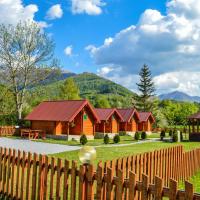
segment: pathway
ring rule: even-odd
[[[0,146],[4,148],[9,148],[27,152],[35,153],[40,154],[52,154],[69,151],[79,150],[81,148],[77,146],[62,145],[60,144],[53,144],[41,142],[36,142],[24,139],[18,139],[6,138],[2,137],[1,139],[0,137]]]

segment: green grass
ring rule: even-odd
[[[198,172],[188,180],[189,182],[193,184],[195,191],[196,192],[200,192],[200,171]],[[180,182],[179,184],[179,188],[182,189],[184,189],[185,185],[184,187],[184,182]]]
[[[45,142],[49,143],[60,144],[76,146],[80,146],[80,142],[78,141],[69,141],[65,140],[49,139],[48,138],[44,140],[40,139],[35,141],[38,142]],[[133,137],[127,135],[125,136],[120,136],[120,143],[118,144],[126,144],[135,142],[137,141],[134,141]],[[99,146],[104,145],[103,139],[96,139],[92,140],[88,140],[88,141],[87,145],[90,146]],[[110,137],[110,143],[108,144],[114,144],[112,139]]]
[[[164,148],[170,147],[182,144],[186,152],[192,149],[197,148],[200,146],[200,143],[198,142],[185,142],[179,143],[159,142],[152,142],[154,143],[149,143],[125,146],[117,147],[104,147],[106,146],[96,148],[97,154],[97,158],[94,164],[96,164],[100,161],[104,161],[111,160],[122,157],[128,156],[130,155],[142,153]],[[73,151],[69,152],[64,152],[52,155],[55,157],[56,157],[69,160],[75,160],[79,162],[78,153],[80,151]]]

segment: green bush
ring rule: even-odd
[[[109,144],[109,141],[110,139],[107,133],[104,137],[104,144]]]
[[[172,136],[172,141],[174,142],[178,142],[178,136],[177,132],[174,132]]]
[[[163,129],[160,134],[160,138],[162,142],[163,140],[163,139],[166,135],[165,131]]]
[[[144,140],[147,138],[147,133],[146,132],[142,132],[141,135],[141,139]]]
[[[169,133],[170,138],[173,134],[173,132],[170,128]]]
[[[84,145],[88,142],[87,138],[85,134],[83,134],[82,136],[81,134],[80,140],[80,144]]]
[[[113,142],[115,143],[119,143],[120,141],[120,137],[117,133],[113,138]]]
[[[140,139],[140,135],[139,132],[136,132],[134,138],[135,140],[139,140]]]

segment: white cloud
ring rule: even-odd
[[[73,47],[74,46],[70,45],[68,46],[64,49],[64,51],[65,55],[70,56],[72,56],[73,52]]]
[[[113,70],[110,74],[110,77],[115,77],[115,69],[121,68],[120,74],[120,78],[130,76],[138,73],[143,64],[149,65],[155,77],[161,74],[165,74],[166,79],[166,73],[181,71],[185,73],[196,72],[200,71],[200,23],[199,25],[200,17],[200,0],[169,0],[166,5],[166,14],[162,14],[157,10],[148,9],[144,11],[140,17],[138,23],[120,31],[120,32],[111,37],[110,41],[106,38],[101,46],[93,46],[89,48],[91,55],[97,65],[102,66],[112,66]],[[173,84],[178,84],[177,89],[186,90],[190,92],[191,89],[194,93],[198,91],[197,87],[193,83],[194,81],[185,82],[176,83],[177,76],[172,76],[173,78],[172,82],[168,81],[167,83],[162,82],[159,84],[166,84],[166,91],[169,87],[174,88]],[[195,84],[200,84],[199,82],[195,82]]]
[[[61,18],[63,15],[63,11],[60,4],[55,4],[57,5],[53,5],[52,8],[51,6],[47,12],[47,16],[46,14],[47,19],[54,20],[52,19]]]
[[[0,23],[9,24],[16,24],[20,21],[27,20],[33,21],[35,13],[38,11],[38,8],[36,4],[30,4],[26,6],[24,6],[22,1],[20,0],[0,0]]]
[[[102,0],[71,0],[72,7],[71,10],[72,8],[72,13],[75,14],[80,14],[85,13],[89,15],[98,15],[102,13],[102,6],[106,5],[105,4]]]
[[[184,92],[190,95],[199,96],[200,94],[200,81],[199,76],[200,78],[200,72],[188,72],[181,71],[177,72],[171,72],[159,75],[155,77],[154,76],[154,81],[159,93],[167,92],[178,91]]]

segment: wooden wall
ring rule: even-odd
[[[45,130],[47,134],[55,134],[56,132],[55,133],[56,129],[56,123],[52,121],[32,121],[31,124],[31,129],[33,129],[37,130],[37,129],[41,130]]]
[[[83,111],[83,133],[87,135],[93,135],[94,133],[94,120],[91,113],[90,114],[89,110],[86,109]],[[86,119],[84,116],[87,116]]]
[[[102,132],[103,134],[104,130],[104,122],[105,124],[105,133],[118,133],[119,131],[119,120],[116,115],[111,116],[105,123],[105,121],[101,121],[101,123],[94,125],[96,126],[95,130],[96,128],[96,132]]]
[[[138,130],[141,131],[152,131],[152,124],[149,119],[147,122],[142,122],[138,124]]]
[[[120,125],[120,131],[135,132],[138,130],[138,125],[135,119],[133,117],[130,122],[121,122]]]

